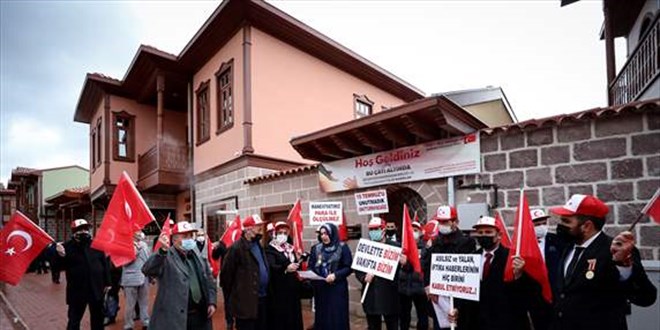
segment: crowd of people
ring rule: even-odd
[[[612,238],[603,231],[609,207],[593,195],[573,195],[565,205],[548,210],[558,218],[556,234],[548,231],[550,215],[540,208],[531,211],[536,236],[552,290],[552,303],[543,298],[541,286],[525,273],[526,262],[502,244],[503,233],[493,217],[482,216],[469,233],[459,229],[460,219],[452,206],[440,206],[426,223],[412,222],[413,234],[420,252],[422,272],[416,272],[403,253],[395,277],[391,280],[352,270],[352,253],[347,243],[341,240],[337,226],[328,222],[316,229],[317,241],[306,253],[294,248],[290,223],[280,222],[267,224],[256,214],[242,220],[242,237],[228,247],[222,241],[210,242],[203,231],[186,221],[172,223],[172,236],[159,235],[157,249],[152,252],[145,242],[144,234],[138,231],[134,236],[136,259],[123,266],[119,284],[125,295],[124,329],[133,329],[135,319],[139,319],[144,329],[212,329],[212,317],[217,307],[217,284],[221,288],[227,329],[273,329],[304,330],[301,299],[312,297],[315,318],[311,329],[326,330],[350,329],[349,280],[353,274],[365,291],[362,306],[369,329],[409,329],[414,318],[418,329],[448,329],[453,325],[460,329],[478,330],[517,329],[626,329],[626,312],[631,304],[648,307],[656,301],[656,288],[649,280],[643,267],[631,233],[623,232]],[[104,303],[113,287],[110,262],[103,253],[90,247],[91,236],[89,223],[81,219],[72,222],[73,239],[55,245],[55,265],[66,272],[69,329],[78,329],[85,309],[89,307],[92,329],[102,329],[104,325]],[[448,298],[430,293],[431,255],[437,253],[457,253],[482,255],[482,271],[478,302],[458,299],[452,307]],[[389,245],[401,246],[396,224],[374,216],[368,223],[368,239]],[[220,261],[221,269],[219,278],[213,278],[207,248],[213,249],[209,257]],[[157,283],[157,293],[150,315],[147,300],[150,283]],[[513,281],[504,281],[505,265],[510,258],[513,266]],[[305,269],[316,274],[317,280],[302,280],[298,271]]]

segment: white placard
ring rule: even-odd
[[[479,301],[480,283],[482,269],[481,264],[481,254],[432,254],[432,258],[430,280],[430,293],[438,295],[466,299],[475,301]]]
[[[481,162],[479,132],[466,135],[392,150],[319,164],[319,184],[322,191],[327,192],[333,192],[342,191],[407,182],[479,173],[481,169]]]
[[[368,215],[382,213],[388,213],[389,211],[387,196],[386,190],[373,190],[375,191],[370,191],[358,193],[355,194],[355,199],[357,211],[358,215]]]
[[[339,226],[342,222],[342,202],[309,202],[309,214],[310,224],[313,226],[319,226],[325,223],[332,223]]]
[[[352,265],[352,269],[372,274],[376,276],[390,280],[393,280],[397,270],[401,253],[401,248],[394,246],[372,241],[365,239],[360,239],[357,245],[354,256]]]

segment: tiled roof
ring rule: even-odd
[[[497,127],[482,129],[481,132],[490,135],[502,132],[515,131],[546,126],[556,126],[566,122],[572,122],[595,119],[603,117],[615,116],[630,113],[648,111],[656,111],[660,110],[660,98],[657,99],[641,101],[602,108],[600,107],[578,112],[568,114],[564,114],[538,119],[532,119],[517,123]]]
[[[23,167],[16,167],[16,168],[12,170],[12,175],[19,175],[17,176],[24,175],[38,175],[40,172],[40,170],[31,168]]]
[[[88,76],[102,79],[107,80],[113,81],[119,83],[121,83],[121,80],[115,78],[101,73],[95,72],[93,73],[88,73]]]
[[[275,172],[268,174],[260,176],[255,177],[244,181],[245,184],[250,184],[262,182],[275,179],[280,177],[287,176],[300,173],[303,173],[314,170],[318,168],[318,164],[310,164],[312,165],[307,165],[281,171]]]

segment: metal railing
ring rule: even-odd
[[[636,100],[660,74],[660,15],[657,14],[650,27],[638,44],[635,50],[632,54],[613,82],[609,85],[610,105],[618,105],[628,103]]]

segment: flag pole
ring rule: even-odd
[[[647,204],[645,206],[640,212],[640,213],[630,226],[628,230],[628,231],[632,231],[636,225],[648,211],[654,203],[656,203],[658,198],[660,198],[660,188],[658,188],[654,194],[649,200]]]
[[[517,232],[516,245],[516,257],[520,257],[521,240],[522,230],[522,222],[523,218],[522,214],[523,210],[523,190],[521,187],[520,194],[520,198],[518,207],[518,209],[519,207],[517,228],[518,228]]]
[[[371,282],[367,282],[369,283],[366,283],[366,285],[362,295],[361,300],[360,299],[361,304],[363,304],[365,299]]]
[[[637,217],[632,223],[628,229],[627,231],[628,231],[632,232],[638,222],[642,219],[645,214],[640,212],[640,213]]]

